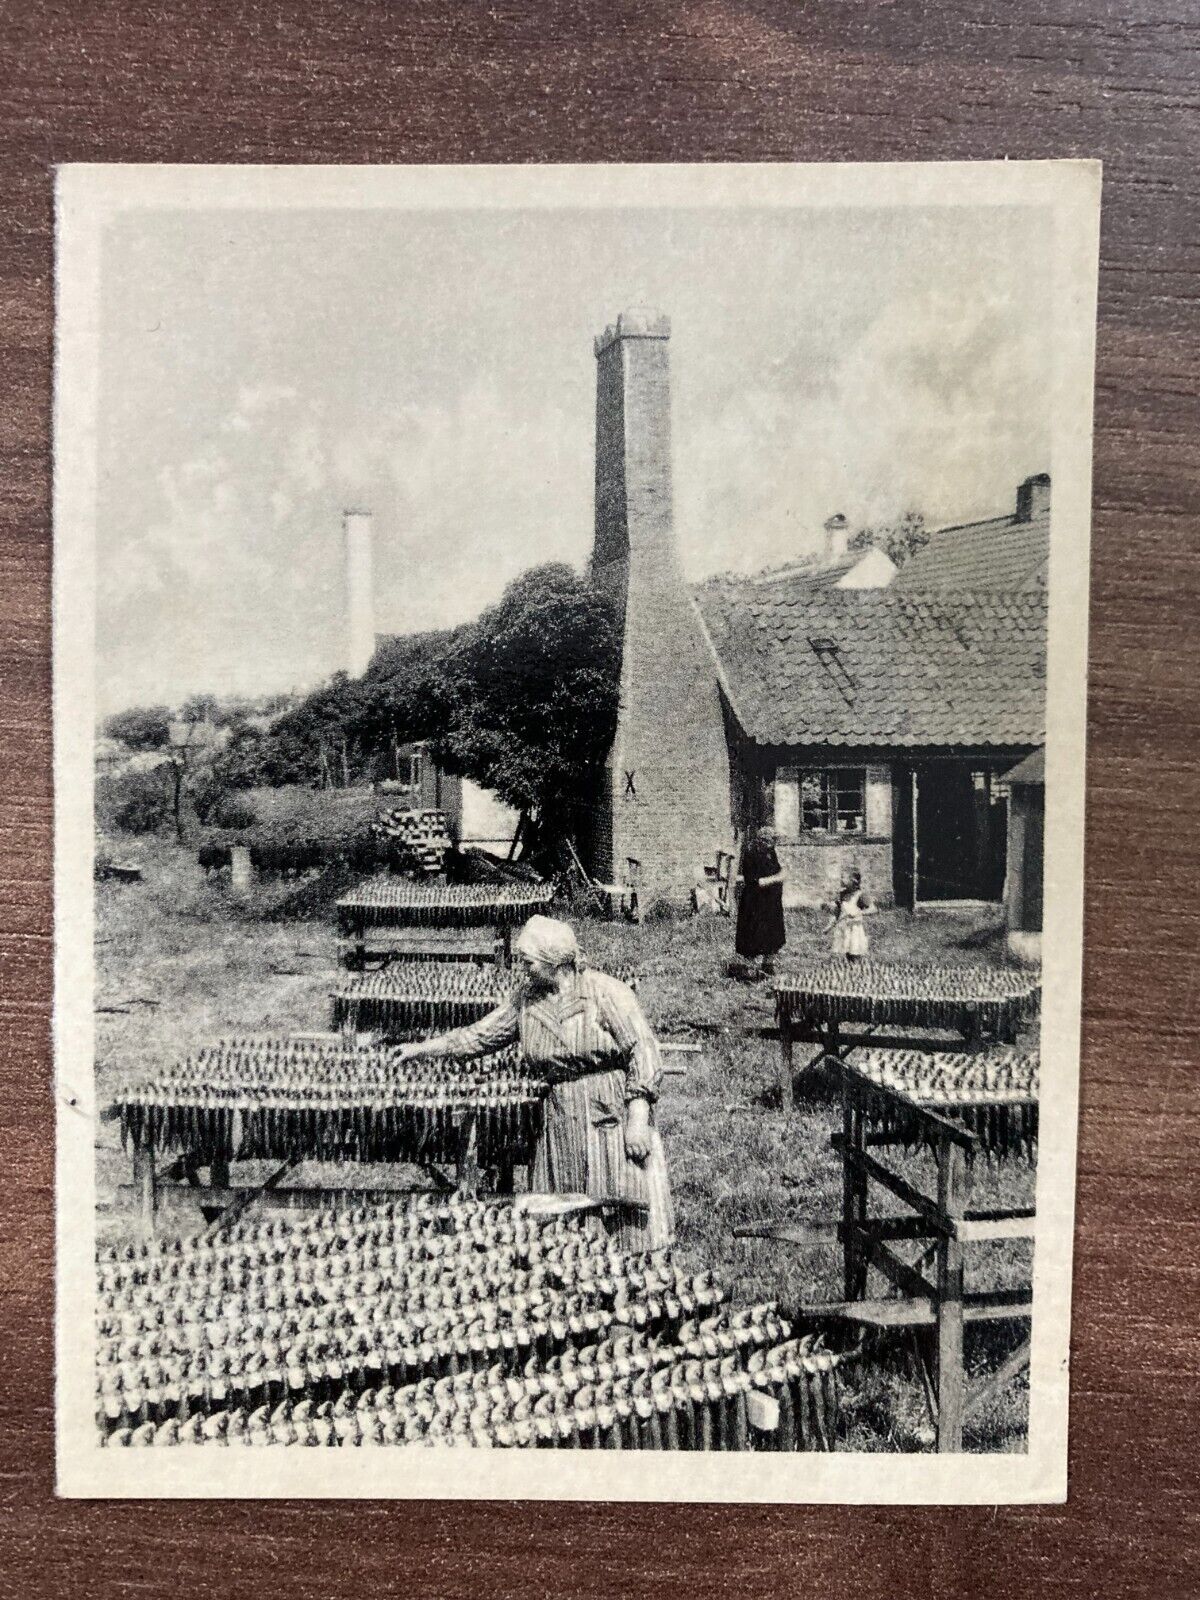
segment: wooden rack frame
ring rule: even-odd
[[[291,1157],[276,1165],[266,1179],[255,1185],[232,1185],[229,1161],[215,1161],[207,1165],[190,1153],[177,1154],[165,1165],[161,1165],[151,1140],[133,1151],[133,1183],[120,1189],[135,1198],[144,1235],[155,1235],[161,1195],[166,1191],[195,1201],[214,1234],[229,1225],[259,1201],[271,1197],[275,1203],[301,1208],[326,1204],[333,1193],[342,1196],[349,1192],[366,1198],[399,1192],[386,1185],[360,1184],[342,1188],[284,1186],[284,1182],[306,1158]],[[477,1112],[468,1108],[456,1116],[457,1146],[451,1177],[442,1165],[433,1161],[409,1162],[429,1178],[433,1190],[473,1197],[481,1191],[484,1172],[477,1159]],[[495,1193],[508,1196],[514,1192],[516,1161],[510,1158],[500,1165]]]
[[[964,1361],[964,1326],[969,1321],[1030,1319],[1032,1307],[1031,1288],[969,1293],[964,1288],[965,1249],[974,1244],[1035,1235],[1034,1210],[969,1210],[972,1167],[980,1152],[977,1137],[948,1116],[860,1077],[842,1062],[842,1129],[831,1141],[842,1157],[843,1191],[841,1221],[754,1225],[737,1230],[737,1235],[805,1245],[836,1240],[843,1247],[843,1301],[799,1306],[799,1318],[843,1320],[876,1327],[902,1327],[910,1329],[939,1452],[961,1452],[964,1420],[993,1393],[1029,1364],[1030,1342],[1027,1337],[996,1370],[969,1392]],[[932,1153],[936,1171],[935,1191],[927,1194],[871,1152],[911,1141],[880,1128],[879,1106],[890,1099],[908,1128],[919,1128],[919,1142]],[[871,1213],[872,1188],[880,1189],[908,1209],[898,1216]],[[895,1292],[894,1298],[867,1298],[870,1271],[878,1272]],[[892,1246],[903,1241],[926,1247],[916,1265],[902,1259]],[[933,1363],[928,1362],[917,1333],[925,1328],[933,1331]],[[931,1256],[935,1267],[930,1278],[920,1268]]]
[[[936,1051],[950,1048],[945,1040],[933,1040],[927,1020],[928,1002],[924,996],[889,997],[887,1003],[892,1017],[887,1023],[849,1022],[856,1032],[843,1032],[843,1022],[820,1017],[816,1007],[806,1016],[803,1006],[803,989],[795,991],[801,1003],[780,1004],[777,986],[777,1011],[780,1046],[779,1083],[782,1110],[792,1112],[795,1101],[795,1044],[812,1043],[819,1047],[799,1071],[802,1077],[827,1058],[841,1067],[853,1050],[871,1045]],[[1010,1043],[1016,1036],[1016,1023],[1008,1024],[989,1036],[977,1014],[964,1002],[959,1026],[941,1030],[957,1032],[970,1050],[983,1047],[993,1038]],[[880,1028],[913,1030],[902,1038],[891,1031],[882,1038],[877,1037]],[[864,1010],[872,1004],[869,995],[861,997]]]

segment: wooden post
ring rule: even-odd
[[[967,1187],[967,1156],[963,1146],[943,1133],[937,1140],[938,1206],[951,1227],[938,1244],[937,1259],[936,1339],[937,1343],[937,1448],[939,1452],[961,1452],[963,1420],[965,1409],[965,1384],[963,1338],[963,1248],[953,1224],[962,1220],[966,1209]]]
[[[183,758],[173,760],[173,815],[177,844],[183,844],[182,804]]]
[[[852,1092],[844,1080],[843,1087],[843,1135],[842,1150],[843,1172],[843,1243],[844,1299],[849,1300],[861,1299],[866,1289],[867,1264],[863,1251],[863,1225],[866,1221],[868,1198],[868,1180],[864,1168],[854,1160],[853,1153],[862,1154],[865,1149],[864,1118],[861,1108],[854,1102]]]
[[[157,1178],[152,1144],[148,1141],[135,1151],[133,1159],[133,1181],[139,1192],[139,1206],[142,1229],[147,1237],[153,1237],[156,1225],[157,1195]]]
[[[790,1021],[786,1016],[780,1021],[780,1082],[781,1108],[784,1114],[790,1114],[794,1108],[793,1067],[793,1039]]]
[[[249,892],[253,883],[253,865],[249,847],[234,844],[231,848],[231,887],[238,892]]]
[[[911,908],[914,916],[917,908],[919,892],[919,861],[918,818],[919,784],[915,766],[911,773],[911,818],[912,840],[912,875]]]

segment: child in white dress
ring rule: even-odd
[[[862,892],[861,874],[854,870],[845,881],[837,900],[832,920],[824,931],[833,933],[832,948],[834,956],[843,956],[850,961],[863,959],[869,954],[869,943],[864,924],[864,917],[875,913]]]

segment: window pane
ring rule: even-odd
[[[830,826],[830,812],[827,773],[807,771],[800,774],[801,825],[803,829],[813,831],[828,831]]]
[[[841,769],[833,775],[836,782],[836,831],[858,833],[865,832],[865,769]]]

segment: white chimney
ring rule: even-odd
[[[849,528],[846,516],[840,512],[828,517],[824,524],[825,545],[824,556],[825,564],[831,566],[840,563],[848,553]]]
[[[351,677],[360,677],[365,672],[373,656],[375,649],[372,577],[372,519],[369,511],[347,510],[344,514],[346,574],[346,670]]]

